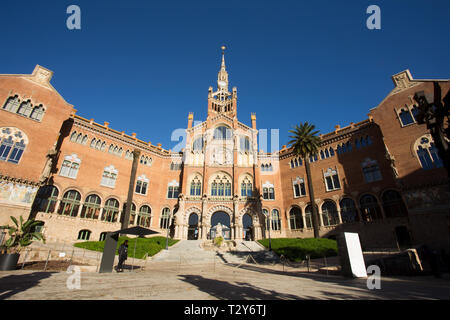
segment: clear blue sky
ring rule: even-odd
[[[369,109],[377,105],[394,86],[390,76],[408,68],[415,79],[450,78],[450,18],[450,0],[333,1],[135,1],[3,1],[0,5],[0,28],[2,47],[0,51],[0,74],[29,74],[37,63],[55,72],[51,83],[68,102],[74,105],[80,116],[100,122],[109,121],[111,128],[130,134],[135,131],[140,139],[172,149],[178,142],[170,142],[173,129],[186,128],[188,112],[194,112],[194,120],[206,119],[208,86],[215,86],[220,63],[220,45],[227,45],[226,59],[231,85],[238,87],[238,120],[250,125],[250,112],[256,112],[258,129],[280,129],[280,146],[288,142],[289,130],[296,124],[306,121],[315,124],[321,133],[331,132],[336,124],[344,125],[366,119]],[[81,30],[71,31],[66,28],[66,7],[75,3],[81,7]],[[366,25],[366,7],[376,3],[381,9],[381,30],[367,30]]]

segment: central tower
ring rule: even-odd
[[[226,70],[225,60],[224,55],[225,46],[222,46],[222,60],[220,69],[218,74],[217,85],[217,90],[213,93],[213,86],[209,87],[208,94],[208,117],[213,116],[219,114],[224,114],[234,119],[237,115],[237,91],[236,87],[233,87],[231,94],[228,89],[229,83],[228,78],[228,74]]]

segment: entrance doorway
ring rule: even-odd
[[[230,217],[226,212],[220,211],[218,211],[213,214],[211,218],[211,222],[210,239],[214,239],[216,230],[216,226],[220,223],[222,226],[222,235],[224,239],[229,240],[231,239],[230,218]]]
[[[400,248],[406,248],[411,246],[411,240],[409,232],[406,226],[397,226],[395,229],[395,233],[397,241],[398,244]]]
[[[199,219],[197,214],[193,213],[189,216],[188,224],[189,224],[188,228],[188,232],[187,239],[190,240],[197,240],[198,238],[198,221]]]
[[[242,224],[243,222],[243,233],[244,231],[243,239],[247,241],[253,241],[254,239],[253,224],[252,217],[248,214],[244,214]]]

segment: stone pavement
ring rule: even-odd
[[[228,264],[222,264],[216,260],[216,264],[207,262],[194,264],[152,261],[144,271],[102,274],[96,273],[80,273],[80,289],[68,289],[67,282],[74,283],[71,279],[74,275],[63,272],[54,273],[33,271],[0,271],[0,299],[23,299],[46,300],[50,299],[79,300],[113,299],[176,300],[214,300],[218,299],[259,300],[336,299],[450,299],[450,277],[447,273],[443,279],[436,279],[430,276],[412,277],[382,278],[380,290],[368,290],[366,279],[349,279],[338,276],[327,276],[323,274],[302,272],[295,268],[283,267],[279,265],[265,266],[253,264],[245,264],[238,268]]]

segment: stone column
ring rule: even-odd
[[[306,218],[303,208],[301,211],[301,215],[303,223],[303,229],[306,229],[307,227],[306,222]]]
[[[57,199],[54,212],[55,213],[57,214],[60,206],[61,204],[61,200],[63,199]]]

